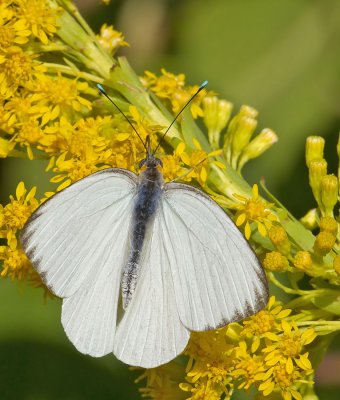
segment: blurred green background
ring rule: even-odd
[[[259,129],[270,127],[279,135],[279,142],[260,159],[248,164],[243,173],[251,184],[264,177],[270,190],[298,217],[314,206],[304,162],[304,144],[306,136],[316,134],[326,138],[326,157],[329,164],[329,172],[337,172],[336,146],[340,122],[340,70],[340,4],[338,0],[319,1],[315,0],[181,0],[113,0],[109,7],[102,6],[98,0],[78,0],[78,6],[96,32],[105,21],[123,32],[131,47],[120,53],[126,55],[140,75],[146,69],[159,73],[161,66],[174,73],[185,72],[188,84],[198,84],[208,78],[209,88],[233,103],[235,112],[244,103],[259,109]],[[67,340],[60,323],[60,300],[43,301],[42,291],[0,279],[0,400],[109,399],[138,399],[139,395],[133,381],[138,374],[130,371],[111,356],[95,359],[79,354]],[[49,188],[48,177],[43,171],[46,164],[40,161],[33,162],[10,160],[1,161],[1,202],[5,203],[19,181],[24,180],[28,187],[38,185],[40,195]],[[340,340],[332,344],[331,352],[319,369],[317,376],[317,392],[321,399],[338,399],[340,387]]]

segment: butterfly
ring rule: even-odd
[[[21,234],[21,242],[24,250],[45,283],[54,294],[63,299],[61,321],[68,338],[81,353],[100,357],[112,352],[120,360],[129,365],[151,368],[167,363],[181,353],[187,345],[191,331],[205,331],[219,328],[254,314],[266,305],[268,298],[268,286],[264,271],[252,248],[222,208],[201,190],[186,184],[174,182],[165,183],[161,171],[162,161],[156,157],[148,136],[145,144],[146,156],[139,164],[143,171],[138,175],[126,169],[112,168],[102,170],[86,177],[59,192],[42,204],[28,220]],[[99,84],[100,91],[108,97]]]

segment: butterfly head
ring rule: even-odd
[[[158,166],[163,167],[163,165],[162,161],[158,158],[154,156],[154,152],[151,149],[150,137],[148,136],[147,135],[146,142],[146,147],[147,151],[146,156],[139,164],[139,167],[140,169],[145,166],[145,167],[150,168],[157,168]]]

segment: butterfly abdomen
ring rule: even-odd
[[[161,195],[163,182],[162,176],[158,169],[150,167],[140,174],[140,179],[139,183],[133,211],[133,216],[131,230],[131,237],[128,261],[123,270],[122,281],[121,285],[123,302],[123,308],[126,309],[131,299],[137,283],[139,272],[139,264],[145,237],[147,230],[151,228]]]

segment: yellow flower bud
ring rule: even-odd
[[[277,225],[273,225],[270,229],[268,233],[270,239],[277,249],[282,253],[286,255],[289,254],[290,250],[290,242],[288,238],[287,234],[285,230],[282,226]]]
[[[247,162],[251,159],[257,158],[278,141],[277,135],[270,129],[266,128],[261,131],[243,150],[241,157],[238,163],[238,169],[240,170],[245,164]]]
[[[317,220],[317,210],[315,209],[310,209],[300,220],[300,221],[307,229],[311,230],[315,229],[318,225]]]
[[[250,106],[246,105],[242,105],[240,109],[239,115],[240,117],[245,116],[253,118],[256,118],[258,115],[258,111],[254,108]]]
[[[240,118],[240,119],[236,129],[235,129],[233,141],[232,145],[233,149],[233,152],[237,154],[238,155],[249,142],[252,135],[257,125],[257,121],[254,118],[250,117],[244,116]]]
[[[314,249],[317,254],[323,256],[330,252],[334,245],[336,240],[336,237],[329,232],[323,231],[322,230],[316,237],[314,245]]]
[[[333,263],[333,267],[336,273],[336,274],[340,276],[340,255],[336,255],[334,258]]]
[[[208,133],[209,141],[213,148],[218,148],[220,139],[220,133],[226,126],[229,120],[233,106],[232,103],[225,100],[220,100],[214,96],[208,96],[203,98],[202,103],[204,112],[204,116],[203,120],[205,124],[208,129]]]
[[[313,161],[323,159],[323,153],[324,149],[325,141],[322,137],[318,136],[311,136],[307,138],[306,143],[306,163],[309,168],[309,166],[311,161]]]
[[[286,257],[279,252],[275,251],[274,251],[267,253],[263,262],[263,264],[264,268],[270,271],[277,272],[286,271],[289,267],[289,263]]]
[[[323,231],[329,232],[335,236],[337,235],[338,229],[338,224],[336,220],[332,217],[328,216],[324,217],[322,217],[320,221],[320,230]]]
[[[322,178],[321,183],[321,201],[325,211],[326,216],[327,215],[332,215],[333,211],[333,209],[338,200],[338,180],[336,176],[332,175],[327,175]]]
[[[247,132],[247,130],[245,126],[247,121],[254,121],[258,113],[255,109],[249,106],[243,105],[240,110],[238,114],[233,117],[228,126],[228,128],[224,138],[224,145],[223,143],[224,154],[227,160],[230,164],[234,163],[233,167],[237,168],[236,167],[236,162],[240,152],[239,148],[243,148],[248,143],[253,132],[246,134],[249,140],[241,140],[244,144],[237,143],[238,139],[236,142],[236,149],[235,146],[234,139],[238,130],[238,137],[243,136],[242,132],[245,128]],[[235,156],[235,150],[237,154]],[[249,125],[248,128],[249,131]]]
[[[320,191],[321,180],[327,173],[327,164],[326,160],[322,159],[320,160],[311,161],[309,165],[309,183],[312,189],[314,197],[320,207],[321,204]]]
[[[295,256],[293,262],[295,267],[300,270],[305,272],[309,270],[312,266],[312,258],[310,253],[306,251],[298,251]]]

